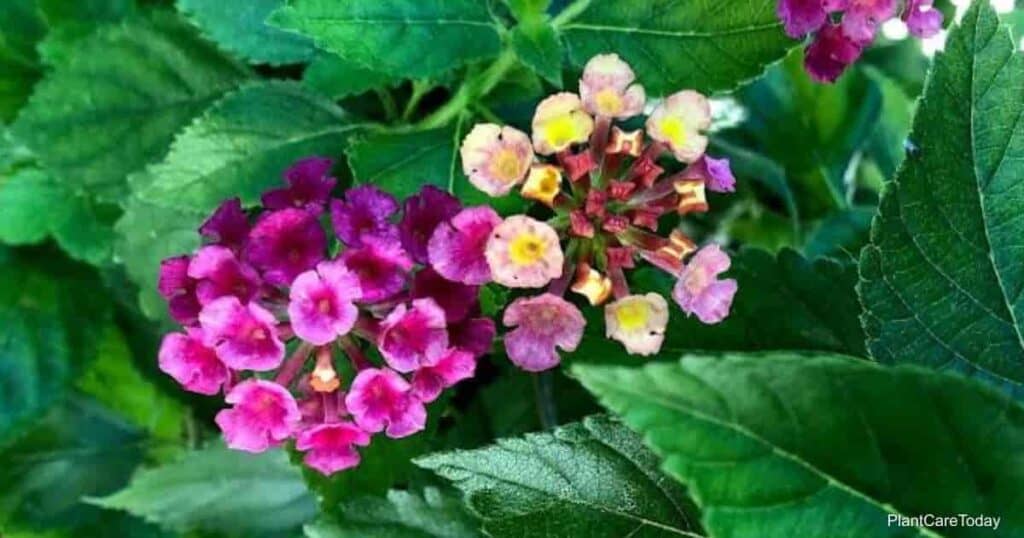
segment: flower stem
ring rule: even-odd
[[[309,355],[312,350],[313,346],[307,343],[302,343],[288,359],[286,360],[274,379],[275,382],[287,388],[292,382],[297,374],[302,370]]]
[[[547,430],[554,429],[557,425],[557,408],[554,400],[552,371],[545,371],[533,374],[533,383],[538,414],[540,421],[542,427]]]
[[[450,98],[448,102],[421,121],[419,126],[424,129],[438,128],[446,125],[474,102],[490,93],[504,77],[510,68],[516,64],[516,56],[510,48],[504,51],[488,68],[466,80],[456,93]]]

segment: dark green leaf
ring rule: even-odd
[[[893,178],[905,155],[905,147],[911,124],[911,119],[915,104],[895,82],[876,71],[868,70],[867,74],[874,82],[882,93],[882,109],[878,124],[867,146],[867,156],[873,159],[886,179]]]
[[[168,528],[179,530],[200,530],[229,532],[244,536],[262,533],[281,532],[296,528],[315,516],[315,504],[296,469],[290,465],[284,451],[277,450],[257,455],[249,454],[220,447],[213,447],[189,453],[179,461],[138,473],[126,488],[112,495],[89,501],[99,506],[126,511]]]
[[[91,196],[116,200],[125,194],[125,175],[163,156],[174,134],[222,94],[246,76],[244,70],[194,35],[194,31],[166,14],[159,13],[147,20],[138,19],[124,25],[107,27],[76,43],[74,58],[59,64],[40,84],[13,126],[14,134],[29,146],[44,166],[75,191],[87,190]]]
[[[642,368],[577,365],[573,372],[610,409],[621,415],[663,459],[663,468],[689,486],[702,510],[704,525],[714,537],[824,537],[871,538],[925,536],[971,537],[994,535],[990,528],[950,527],[932,530],[919,526],[899,526],[888,523],[889,515],[966,514],[1002,517],[999,536],[1024,536],[1021,482],[1024,478],[1024,408],[973,380],[912,367],[886,368],[870,362],[830,355],[808,356],[784,352],[773,354],[687,357],[678,363],[650,364]]]
[[[366,2],[362,0],[293,0],[289,5],[278,10],[270,19],[275,25],[300,32],[314,39],[318,46],[351,61],[397,77],[418,78],[434,76],[467,62],[495,56],[500,50],[499,35],[486,3],[476,0],[396,0],[388,2]]]
[[[477,530],[477,523],[463,508],[460,500],[445,494],[435,488],[426,488],[422,496],[410,492],[394,490],[388,492],[387,499],[372,497],[362,497],[346,503],[341,507],[341,515],[336,518],[323,518],[305,528],[307,538],[473,538],[481,536]]]
[[[7,0],[0,3],[0,73],[4,73],[0,80],[0,122],[5,122],[14,117],[18,109],[24,104],[41,72],[38,55],[35,48],[46,32],[46,24],[36,7],[36,0]]]
[[[860,296],[865,307],[863,319],[872,356],[883,362],[915,362],[984,379],[1020,397],[1024,397],[1024,269],[1023,263],[1024,209],[1024,124],[1024,59],[987,2],[976,2],[950,36],[944,53],[938,57],[918,110],[910,140],[913,147],[894,181],[889,184],[871,231],[872,244],[862,252]]]
[[[178,8],[200,28],[203,33],[224,49],[254,63],[264,63],[274,65],[305,62],[311,59],[316,51],[311,39],[270,26],[265,21],[272,12],[285,4],[285,0],[177,0]]]
[[[557,87],[562,87],[562,71],[563,47],[558,34],[554,27],[546,21],[541,20],[537,22],[523,23],[516,26],[511,33],[510,38],[513,49],[520,60]]]
[[[321,53],[312,61],[303,74],[303,82],[306,86],[334,99],[338,99],[359,94],[378,87],[394,84],[399,79],[370,69],[339,56],[327,53]]]
[[[560,29],[565,37],[572,62],[581,67],[594,55],[615,52],[632,65],[640,81],[652,95],[664,95],[689,88],[708,93],[731,89],[757,76],[770,64],[782,58],[788,49],[798,43],[787,38],[776,15],[775,0],[732,0],[727,4],[713,0],[592,0],[588,2],[577,2],[558,17]]]
[[[487,448],[438,454],[422,458],[416,462],[450,480],[464,492],[469,508],[483,519],[485,533],[494,537],[529,536],[699,536],[691,503],[681,488],[657,471],[657,459],[644,448],[639,438],[619,423],[603,417],[591,417],[582,422],[559,428],[550,433],[530,434],[523,438],[505,439]]]
[[[817,223],[808,238],[803,248],[804,254],[812,259],[822,256],[835,256],[845,259],[855,260],[861,249],[867,242],[872,218],[877,210],[873,207],[854,207],[835,213]]]

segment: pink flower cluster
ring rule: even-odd
[[[795,38],[802,38],[813,33],[813,39],[805,54],[805,67],[812,77],[821,82],[833,82],[852,64],[859,58],[863,51],[875,38],[879,25],[897,15],[899,0],[779,0],[778,15],[784,23],[787,34]],[[900,16],[907,25],[911,34],[923,38],[930,37],[941,31],[944,15],[933,6],[933,0],[905,0]]]
[[[471,285],[492,281],[511,288],[547,288],[538,295],[518,298],[505,310],[503,322],[512,329],[503,337],[508,357],[524,370],[537,371],[555,367],[560,361],[558,350],[571,351],[579,345],[585,325],[583,314],[563,296],[570,288],[597,307],[613,296],[615,300],[605,306],[606,332],[634,354],[653,354],[660,350],[669,317],[667,301],[657,294],[631,295],[624,271],[643,259],[678,279],[673,296],[680,309],[706,323],[718,323],[728,315],[738,283],[718,276],[729,268],[730,258],[714,244],[701,249],[678,229],[665,236],[658,235],[660,217],[670,213],[685,214],[708,211],[707,191],[732,192],[736,185],[727,160],[705,156],[711,119],[710,103],[702,94],[687,90],[672,94],[653,107],[643,129],[626,131],[613,123],[642,114],[648,102],[630,67],[615,54],[595,56],[586,64],[577,94],[565,92],[548,97],[536,108],[530,136],[509,126],[478,124],[466,135],[460,150],[463,168],[472,185],[491,196],[502,196],[518,188],[521,196],[547,205],[553,214],[547,221],[520,214],[503,219],[488,208],[467,208],[437,230],[429,243],[429,260],[443,277]]]
[[[161,266],[158,290],[167,299],[171,315],[184,330],[166,335],[159,351],[159,367],[189,391],[209,395],[222,393],[230,406],[215,417],[230,448],[258,453],[294,437],[296,450],[304,452],[307,465],[327,475],[359,464],[357,446],[366,446],[375,432],[399,439],[425,428],[426,404],[436,399],[444,389],[474,375],[477,359],[488,351],[495,334],[494,321],[479,316],[478,285],[447,280],[427,260],[435,228],[453,229],[450,219],[464,213],[455,197],[430,186],[400,204],[396,199],[372,186],[351,187],[340,200],[330,198],[337,181],[329,175],[332,160],[309,157],[285,171],[286,187],[264,193],[261,209],[245,212],[237,198],[224,202],[199,230],[207,243],[191,255],[166,259]],[[327,221],[338,241],[335,249],[327,231]],[[382,360],[371,361],[373,348]]]

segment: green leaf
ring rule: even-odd
[[[910,139],[913,146],[896,178],[888,185],[871,231],[871,244],[862,252],[860,295],[865,308],[863,320],[872,357],[886,363],[913,362],[936,368],[954,370],[992,383],[1019,397],[1024,397],[1024,273],[1022,238],[1024,234],[1024,184],[1019,180],[1024,171],[1024,99],[1024,60],[988,2],[976,2],[950,36],[944,53],[938,56],[919,108]]]
[[[1024,469],[1024,408],[973,380],[912,367],[886,368],[870,362],[830,355],[808,356],[782,352],[771,354],[686,357],[677,363],[650,364],[640,369],[577,364],[573,373],[610,408],[639,433],[663,460],[663,469],[688,485],[702,510],[704,526],[716,537],[792,538],[798,536],[841,536],[851,538],[930,536],[967,537],[993,534],[976,528],[954,527],[933,530],[887,524],[888,515],[965,514],[1001,516],[1000,535],[1022,536],[1024,513],[1019,510]]]
[[[65,394],[68,384],[95,358],[102,332],[111,318],[100,283],[93,273],[53,255],[29,260],[26,256],[0,258],[0,345],[0,448],[8,444]]]
[[[398,79],[389,75],[375,71],[356,63],[333,54],[323,53],[317,56],[304,71],[302,81],[304,85],[316,91],[332,98],[337,99],[360,94],[378,87],[394,85]]]
[[[199,27],[203,33],[224,49],[254,63],[277,65],[306,62],[312,58],[316,50],[311,39],[270,26],[265,21],[272,12],[285,4],[285,0],[178,0],[177,8]]]
[[[160,259],[190,251],[199,245],[198,227],[213,209],[226,199],[239,196],[247,206],[256,203],[261,192],[282,182],[281,175],[295,160],[311,155],[335,156],[347,139],[359,126],[351,123],[343,111],[327,99],[311,94],[295,83],[266,82],[248,86],[224,98],[178,136],[164,161],[133,177],[131,183],[135,192],[126,205],[125,214],[116,226],[120,237],[116,247],[132,279],[140,285],[143,311],[152,318],[162,315],[166,308],[154,291]]]
[[[731,0],[728,5],[712,0],[592,0],[573,4],[557,19],[568,46],[571,61],[580,68],[594,55],[611,52],[617,53],[634,68],[640,81],[651,95],[666,95],[689,87],[706,93],[729,90],[758,75],[770,64],[782,58],[788,49],[798,43],[787,38],[776,15],[775,0]]]
[[[804,254],[811,258],[826,256],[835,256],[855,261],[861,248],[867,243],[872,218],[876,212],[876,208],[869,206],[855,206],[846,210],[834,213],[817,223],[809,235],[803,248]]]
[[[476,0],[399,0],[388,2],[366,2],[362,0],[293,0],[272,15],[271,22],[283,28],[295,30],[312,38],[319,47],[358,64],[401,78],[422,78],[437,75],[467,62],[496,56],[500,49],[498,29],[488,10],[487,3]]]
[[[794,251],[785,248],[775,256],[757,249],[744,249],[733,257],[732,267],[726,276],[737,280],[739,285],[730,316],[717,325],[703,325],[694,318],[689,318],[672,303],[668,328],[660,357],[676,357],[682,352],[698,350],[776,350],[795,349],[817,351],[832,351],[865,356],[862,332],[857,317],[859,307],[854,288],[857,282],[856,266],[825,258],[809,261]],[[588,318],[588,327],[581,345],[571,356],[573,361],[635,364],[637,357],[626,354],[621,345],[606,338],[603,320],[597,312]],[[674,282],[663,273],[653,269],[637,270],[633,292],[654,291],[669,298]]]
[[[517,56],[521,61],[557,87],[562,87],[562,59],[564,55],[562,44],[556,29],[549,22],[541,20],[537,22],[521,23],[514,28],[510,35],[510,42]]]
[[[866,74],[870,77],[882,92],[882,109],[880,119],[867,147],[867,155],[874,160],[886,179],[893,178],[905,155],[905,145],[911,126],[911,120],[915,104],[899,86],[891,79],[874,70],[866,70]]]
[[[480,536],[476,522],[463,508],[459,500],[443,493],[436,488],[425,488],[422,496],[416,493],[394,490],[388,492],[386,499],[374,497],[362,497],[344,504],[339,518],[323,518],[305,527],[306,538],[475,538]]]
[[[521,22],[530,22],[543,19],[551,4],[551,0],[505,0],[515,18]]]
[[[425,184],[433,184],[452,193],[467,205],[493,205],[498,212],[509,213],[521,211],[526,204],[516,193],[495,200],[471,185],[463,172],[458,150],[465,134],[466,121],[460,121],[451,127],[415,132],[393,133],[384,132],[371,134],[354,141],[346,151],[353,174],[357,182],[374,184],[400,198],[416,194]]]
[[[416,463],[452,481],[463,492],[469,508],[484,520],[484,531],[492,537],[521,536],[700,536],[691,503],[679,486],[657,471],[657,459],[642,444],[639,438],[619,423],[602,417],[591,417],[582,422],[559,428],[550,433],[530,434],[523,438],[505,439],[487,448],[438,454],[419,459]]]
[[[38,55],[35,48],[46,32],[46,24],[36,7],[35,0],[6,0],[0,4],[0,73],[4,73],[0,80],[0,122],[5,122],[14,117],[18,109],[24,104],[41,72]]]
[[[53,72],[42,81],[12,127],[15,135],[32,150],[44,166],[75,191],[85,190],[102,199],[119,199],[126,191],[125,176],[164,155],[174,134],[228,89],[248,75],[242,68],[196,37],[191,29],[164,13],[158,13],[147,20],[138,19],[122,25],[105,27],[76,43],[74,58],[55,66]]]
[[[90,499],[91,503],[110,509],[124,510],[165,527],[179,531],[196,530],[229,532],[244,536],[262,533],[281,532],[297,528],[315,515],[315,504],[296,469],[290,465],[284,452],[280,450],[254,455],[219,447],[212,447],[189,453],[179,461],[138,473],[126,488],[104,498]]]

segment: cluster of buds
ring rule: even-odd
[[[543,221],[521,214],[502,219],[487,208],[468,209],[454,219],[451,228],[434,235],[429,258],[442,276],[472,285],[490,281],[513,288],[547,288],[540,295],[518,298],[506,309],[502,322],[511,328],[504,340],[508,358],[527,371],[540,371],[559,364],[558,349],[572,352],[580,342],[585,324],[583,314],[563,296],[570,289],[586,298],[592,306],[605,305],[606,335],[621,342],[630,353],[646,355],[660,351],[669,316],[667,300],[656,293],[631,294],[625,273],[641,259],[677,278],[672,297],[683,311],[711,325],[727,317],[738,283],[718,276],[729,268],[730,259],[716,244],[700,248],[678,228],[666,236],[657,235],[660,218],[671,213],[682,215],[709,210],[705,191],[732,192],[736,183],[727,160],[705,156],[712,113],[707,98],[694,91],[680,91],[659,102],[647,118],[645,129],[627,131],[612,123],[642,114],[648,101],[631,68],[615,54],[594,56],[585,66],[578,93],[557,93],[540,102],[532,121],[532,137],[507,125],[477,124],[465,138],[460,149],[465,174],[476,188],[497,197],[518,189],[523,197],[546,205],[553,216]],[[670,156],[676,163],[661,161]]]
[[[897,16],[899,0],[779,0],[778,15],[784,23],[787,34],[795,38],[803,38],[813,33],[813,40],[806,50],[805,67],[812,77],[820,82],[833,82],[852,64],[860,57],[863,51],[875,38],[880,24]],[[944,15],[933,6],[933,0],[906,0],[899,16],[906,24],[911,34],[921,38],[931,37],[941,31]]]
[[[425,428],[426,408],[444,389],[474,375],[477,359],[488,351],[495,334],[494,322],[479,315],[478,286],[446,280],[428,261],[433,230],[462,210],[457,198],[430,186],[400,204],[395,198],[369,185],[350,188],[340,200],[330,198],[337,181],[329,175],[332,160],[309,157],[285,172],[287,187],[264,193],[262,207],[246,213],[236,198],[223,203],[199,230],[207,243],[191,255],[166,259],[161,266],[158,291],[167,299],[171,315],[184,329],[165,336],[159,352],[159,367],[190,391],[207,395],[224,394],[229,407],[215,417],[229,447],[257,453],[295,438],[295,449],[304,452],[307,465],[328,475],[359,464],[358,446],[366,446],[375,432],[399,439]]]

